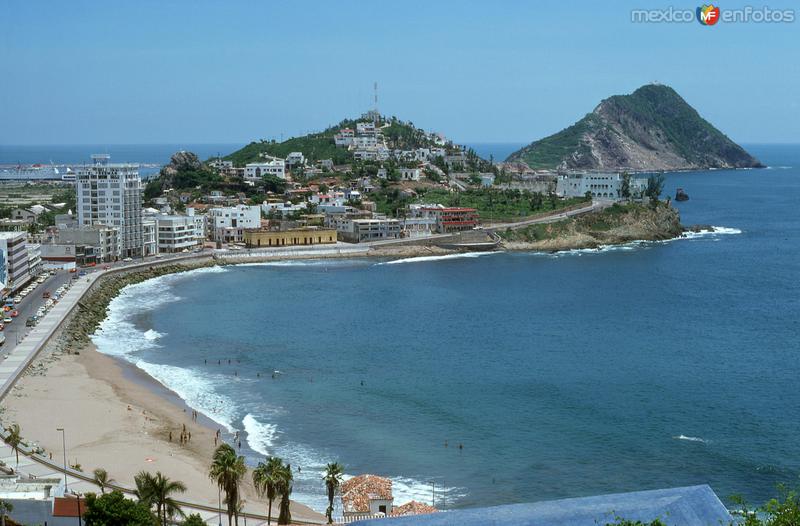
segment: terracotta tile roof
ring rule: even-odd
[[[365,474],[353,477],[342,483],[341,488],[344,511],[350,513],[366,513],[370,512],[369,503],[372,500],[393,500],[392,491],[392,480],[375,475]]]
[[[415,515],[435,513],[439,511],[435,507],[413,500],[398,507],[394,507],[392,511],[392,515]]]

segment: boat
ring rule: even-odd
[[[49,166],[40,164],[26,165],[18,165],[15,167],[0,169],[0,180],[15,181],[30,181],[53,180],[65,180],[56,166],[51,163]],[[74,173],[72,176],[74,181]]]

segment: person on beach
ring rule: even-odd
[[[169,442],[172,442],[173,436],[173,435],[172,431],[169,431]]]

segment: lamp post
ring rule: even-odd
[[[221,489],[218,485],[218,514],[219,526],[222,526],[221,515]]]
[[[62,440],[64,469],[65,493],[65,495],[68,489],[67,472],[66,452],[65,439],[65,432],[64,428],[57,428],[57,431],[61,432],[62,436]]]

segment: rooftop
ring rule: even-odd
[[[732,518],[725,507],[708,485],[694,486],[577,498],[480,508],[458,510],[442,513],[359,521],[353,525],[366,526],[482,526],[486,524],[524,526],[596,526],[613,522],[619,517],[632,521],[650,522],[658,518],[667,526],[704,526],[731,523]]]
[[[369,503],[372,500],[393,500],[392,491],[392,480],[375,475],[365,474],[350,478],[341,485],[342,501],[345,512],[356,513],[366,513],[370,512]]]

